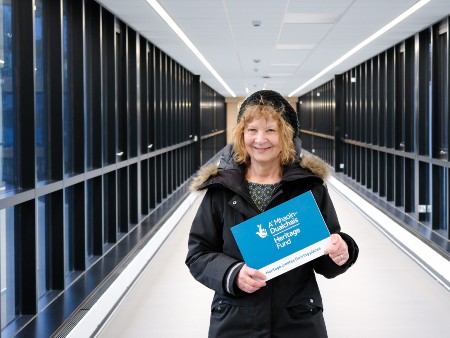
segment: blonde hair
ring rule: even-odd
[[[277,111],[273,106],[257,104],[258,105],[250,105],[246,107],[244,112],[233,130],[232,136],[235,162],[239,164],[249,164],[250,160],[250,157],[246,149],[244,141],[244,133],[245,129],[249,123],[256,119],[263,118],[267,120],[272,119],[277,122],[279,130],[281,151],[279,156],[282,165],[293,163],[296,157],[296,153],[293,140],[294,130],[290,124],[284,119],[283,115],[284,111]]]

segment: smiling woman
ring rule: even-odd
[[[327,337],[321,296],[315,277],[315,272],[331,278],[343,273],[357,260],[358,246],[350,236],[342,232],[324,181],[326,177],[325,163],[316,158],[304,159],[309,156],[300,157],[301,150],[298,138],[299,123],[296,111],[279,93],[268,90],[261,90],[248,97],[241,106],[233,136],[233,142],[224,149],[220,162],[201,168],[192,186],[193,190],[208,189],[191,226],[186,263],[192,275],[201,283],[215,291],[211,309],[209,337],[228,336],[274,336],[293,337],[302,336],[320,338]],[[327,224],[331,237],[331,245],[325,250],[326,254],[268,281],[264,273],[246,264],[233,236],[231,228],[267,210],[271,209],[308,191],[311,191]],[[298,234],[293,232],[281,234],[290,221],[289,217],[279,220],[274,229],[280,233],[278,247],[289,245],[290,237]],[[260,228],[258,236],[266,236]]]

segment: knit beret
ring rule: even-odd
[[[238,114],[237,121],[239,122],[243,114],[248,106],[257,105],[269,105],[273,107],[279,113],[280,113],[284,120],[288,122],[292,127],[294,131],[294,138],[299,137],[299,122],[297,113],[287,100],[277,92],[272,90],[261,90],[252,94],[244,100],[241,106]]]

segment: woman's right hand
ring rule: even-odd
[[[239,288],[243,291],[247,293],[252,293],[258,290],[266,285],[265,281],[266,277],[263,273],[257,270],[251,268],[244,264],[238,274],[236,279],[236,283]]]

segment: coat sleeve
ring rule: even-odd
[[[341,231],[341,227],[333,204],[328,192],[328,190],[325,185],[317,185],[313,191],[314,196],[321,211],[325,222],[327,225],[331,234],[338,233],[347,244],[349,253],[349,259],[344,265],[340,266],[334,263],[331,258],[327,255],[318,258],[313,262],[315,271],[327,278],[333,278],[343,273],[356,262],[359,253],[359,249],[354,239],[349,235]]]
[[[230,256],[223,253],[223,232],[222,209],[220,201],[214,199],[214,195],[213,191],[208,190],[205,195],[202,201],[192,224],[188,240],[188,253],[185,262],[194,278],[201,283],[217,292],[224,294],[229,293],[234,294],[233,285],[235,276],[242,266],[242,262]]]

